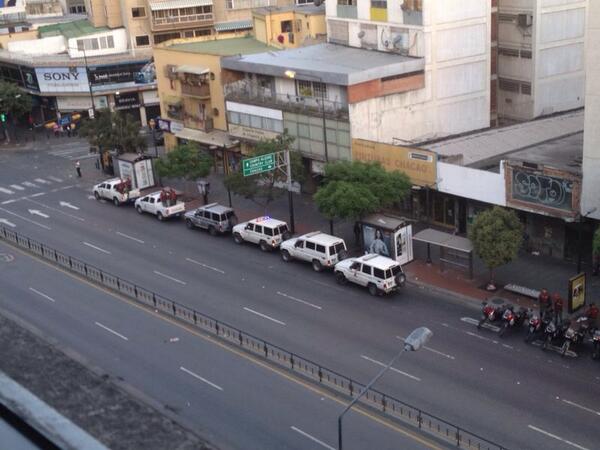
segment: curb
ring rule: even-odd
[[[480,310],[482,300],[462,294],[458,293],[454,291],[437,286],[417,281],[411,279],[407,279],[406,284],[419,289],[424,289],[430,292],[442,295],[447,296],[449,300],[472,309]]]

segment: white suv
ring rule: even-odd
[[[302,236],[284,241],[280,246],[282,259],[287,262],[295,258],[301,260],[311,262],[314,270],[319,272],[325,268],[331,268],[337,263],[346,257],[347,251],[345,243],[343,239],[323,233],[319,231],[315,231]]]
[[[392,259],[376,254],[368,254],[357,258],[350,258],[337,263],[334,270],[336,279],[340,284],[344,284],[348,281],[367,287],[370,294],[374,296],[383,293],[390,293],[405,285],[406,277],[399,263]]]
[[[241,244],[246,241],[260,245],[261,251],[268,251],[276,248],[280,245],[282,241],[291,237],[286,223],[282,221],[265,216],[253,219],[247,222],[241,223],[233,227],[233,236],[234,240],[237,244]]]

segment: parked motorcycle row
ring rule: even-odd
[[[579,317],[557,322],[553,309],[549,308],[542,314],[534,310],[521,307],[517,309],[511,304],[492,304],[488,302],[482,302],[482,316],[477,325],[479,330],[487,323],[495,323],[499,329],[498,334],[501,338],[510,330],[526,329],[525,342],[530,343],[540,340],[542,350],[554,349],[564,356],[571,351],[576,357],[586,345],[591,344],[591,358],[600,360],[600,329],[597,325],[596,321],[598,310],[593,304]]]

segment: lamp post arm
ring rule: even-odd
[[[345,414],[353,407],[364,394],[369,391],[374,384],[378,381],[401,356],[408,349],[403,348],[398,354],[394,356],[386,366],[377,374],[359,394],[358,396],[354,398],[338,417],[338,450],[342,450],[342,419]]]

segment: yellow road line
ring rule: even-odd
[[[192,329],[187,325],[162,314],[148,306],[141,305],[136,301],[90,281],[76,274],[62,268],[12,245],[8,244],[20,253],[33,259],[76,280],[105,293],[118,300],[124,302],[186,331],[204,340],[212,343],[227,351],[243,358],[278,375],[319,395],[327,398],[343,406],[347,406],[347,402],[337,398],[328,392],[310,384],[305,381],[282,370],[266,363],[249,353],[234,348],[211,336]],[[352,410],[370,419],[433,450],[442,450],[444,449],[435,443],[374,414],[360,406],[356,405]]]

